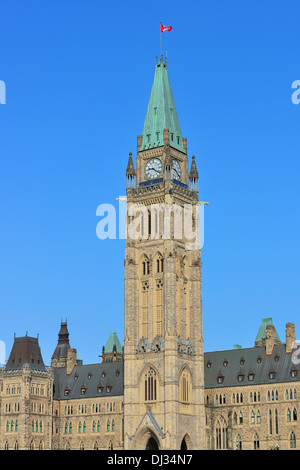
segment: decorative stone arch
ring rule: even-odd
[[[186,433],[183,438],[181,442],[180,449],[181,450],[183,451],[188,450],[193,450],[194,448],[192,440],[188,433]]]
[[[133,447],[133,449],[138,450],[160,450],[161,448],[161,443],[155,432],[151,430],[149,426],[143,426],[134,438]]]

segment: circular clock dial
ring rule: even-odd
[[[155,158],[153,159],[151,159],[146,165],[145,170],[145,174],[148,179],[154,179],[160,175],[162,168],[162,163],[159,159]]]
[[[177,160],[173,160],[173,179],[178,180],[180,180],[181,176],[181,169],[179,164]]]

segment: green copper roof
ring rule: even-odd
[[[116,351],[122,353],[122,348],[116,333],[115,332],[111,332],[107,342],[105,346],[105,353],[108,353],[113,352],[113,347],[115,344],[116,348]]]
[[[186,152],[183,146],[182,137],[174,101],[167,70],[167,66],[161,58],[159,62],[156,65],[154,78],[146,115],[142,134],[143,138],[140,151],[159,147],[164,145],[163,136],[164,129],[169,129],[170,133],[170,146],[175,148],[184,153]]]
[[[273,325],[273,322],[271,317],[266,317],[262,319],[262,322],[255,340],[255,342],[257,342],[261,341],[266,338],[266,326],[269,325]],[[275,330],[275,341],[276,339],[279,343],[280,341],[280,339],[277,333],[276,328]]]

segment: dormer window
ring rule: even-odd
[[[207,368],[210,368],[212,364],[211,363],[209,360],[207,363]]]
[[[240,371],[238,374],[237,378],[238,382],[243,382],[244,378],[244,374]]]
[[[224,380],[224,376],[220,375],[218,375],[217,380],[218,384],[222,384]]]
[[[151,134],[148,134],[147,137],[147,143],[150,143],[150,140]]]
[[[180,142],[180,138],[181,137],[177,136],[177,143],[179,146]]]
[[[174,133],[171,133],[171,141],[174,141]]]
[[[294,365],[290,372],[292,378],[296,378],[298,373],[297,369],[295,367]]]
[[[159,138],[160,132],[156,132],[156,140],[159,141]]]
[[[275,379],[276,374],[274,370],[272,368],[269,372],[269,378],[271,379]]]
[[[228,363],[228,360],[225,359],[223,363],[223,366],[226,367],[227,367]]]

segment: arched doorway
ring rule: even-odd
[[[158,450],[159,450],[159,447],[157,442],[154,437],[151,436],[148,440],[148,442],[147,442],[145,450],[151,451]]]
[[[180,450],[182,451],[186,451],[187,449],[187,445],[185,439],[185,437],[182,441]]]

